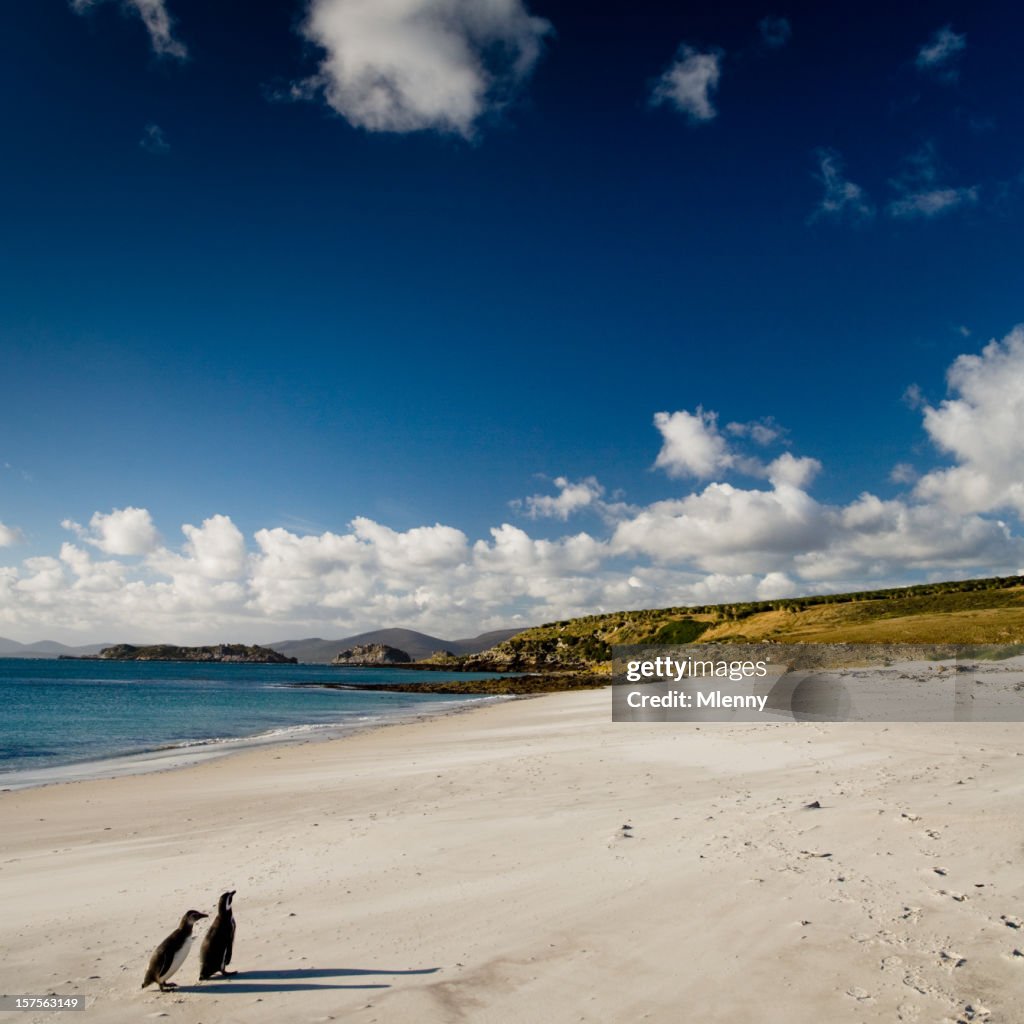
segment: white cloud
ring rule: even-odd
[[[411,569],[431,571],[457,565],[464,561],[467,553],[467,538],[462,531],[440,524],[428,527],[417,527],[402,533],[381,525],[367,518],[359,517],[352,522],[354,535],[368,548],[373,550],[377,562],[384,568],[399,572],[407,571]]]
[[[507,523],[499,527],[491,529],[492,543],[477,541],[473,549],[473,559],[477,567],[491,571],[499,570],[519,574],[536,575],[538,570],[552,570],[556,572],[593,570],[598,567],[604,546],[585,532],[555,541],[533,539],[524,531]]]
[[[950,392],[955,395],[936,406],[924,405],[924,427],[936,446],[956,460],[955,466],[926,473],[917,484],[916,495],[927,501],[936,501],[959,512],[1013,511],[1024,517],[1024,337],[1024,326],[1018,326],[1000,341],[994,339],[978,354],[961,355],[946,373]]]
[[[655,462],[655,468],[663,469],[671,477],[692,477],[708,479],[733,471],[760,478],[772,479],[773,474],[799,474],[801,478],[813,476],[821,466],[813,459],[798,460],[786,455],[766,465],[759,457],[746,454],[729,442],[719,428],[717,414],[698,407],[694,414],[684,410],[671,413],[661,412],[655,414],[654,422],[663,439],[663,444]],[[762,447],[778,442],[786,432],[770,417],[747,423],[731,422],[726,425],[726,433],[735,439],[747,439]],[[628,510],[628,506],[620,506],[618,518]]]
[[[919,48],[915,63],[918,69],[931,71],[940,70],[948,75],[953,72],[951,66],[966,48],[966,35],[957,33],[948,25],[937,30],[929,40]]]
[[[655,462],[655,467],[663,469],[672,477],[693,477],[706,479],[723,472],[734,464],[734,456],[717,426],[717,414],[698,407],[695,413],[684,411],[655,413],[654,424],[663,437],[663,444]]]
[[[122,6],[133,11],[141,18],[149,35],[153,49],[159,55],[183,59],[187,57],[187,49],[173,34],[171,18],[164,0],[122,0]],[[80,14],[107,0],[70,0],[73,10]]]
[[[770,48],[780,48],[788,42],[792,35],[792,28],[790,22],[785,17],[769,16],[762,19],[759,23],[759,29],[764,43]]]
[[[886,579],[897,566],[904,573],[941,571],[944,576],[966,573],[974,575],[1015,573],[1024,557],[1024,542],[1012,534],[1004,523],[974,515],[960,516],[950,515],[948,510],[932,505],[882,500],[872,494],[864,494],[854,502],[835,511],[835,534],[825,548],[799,554],[793,561],[803,579],[829,579],[829,589],[835,590],[837,581],[852,575],[867,579]]]
[[[798,596],[801,592],[801,585],[793,581],[785,572],[773,572],[768,574],[757,584],[756,597],[760,600],[772,600],[784,597]]]
[[[7,547],[20,543],[23,539],[22,531],[17,528],[8,526],[0,521],[0,547]]]
[[[353,125],[372,131],[403,132],[434,130],[471,137],[481,116],[506,102],[512,90],[530,73],[540,54],[542,41],[552,28],[548,21],[531,15],[521,0],[312,0],[300,32],[325,52],[317,75],[295,87],[298,95],[322,95],[326,102]]]
[[[828,524],[826,510],[799,488],[783,485],[767,490],[739,488],[727,483],[716,482],[685,498],[656,502],[616,527],[610,546],[617,555],[641,555],[663,564],[688,564],[706,572],[730,574],[784,571],[796,554],[825,544]]]
[[[901,462],[893,466],[889,474],[889,480],[894,483],[901,484],[906,484],[915,482],[918,478],[919,474],[911,463]]]
[[[442,523],[400,531],[361,516],[341,530],[302,534],[280,527],[258,530],[249,538],[223,513],[183,527],[178,547],[162,545],[149,510],[130,507],[92,515],[87,527],[65,522],[82,543],[64,542],[57,556],[37,555],[0,568],[0,624],[5,635],[207,643],[227,638],[263,641],[306,635],[338,636],[398,624],[451,638],[505,625],[527,624],[616,609],[754,599],[892,585],[925,579],[1016,573],[1024,567],[1024,352],[1024,327],[953,363],[948,372],[950,396],[935,406],[920,398],[918,405],[928,437],[953,463],[920,476],[911,494],[888,500],[867,492],[848,502],[824,502],[810,493],[821,462],[786,450],[768,462],[746,456],[736,444],[757,443],[748,424],[725,435],[710,410],[663,412],[654,420],[663,441],[658,463],[675,481],[700,479],[700,487],[667,482],[671,496],[640,507],[607,504],[597,479],[555,478],[556,493],[525,500],[526,513],[558,524],[580,509],[596,511],[594,531],[539,538],[523,527],[504,522],[477,539]],[[736,472],[755,476],[753,486],[739,486],[720,478]],[[902,463],[892,473],[899,483],[911,484],[914,471]]]
[[[844,177],[842,159],[834,150],[820,149],[816,153],[818,164],[818,179],[822,184],[824,191],[821,201],[812,215],[811,220],[823,219],[856,221],[868,219],[874,215],[874,208],[863,189],[858,185]]]
[[[782,438],[785,433],[784,429],[777,424],[772,417],[766,417],[760,420],[745,423],[739,422],[729,422],[726,426],[726,431],[732,436],[744,438],[749,437],[759,445],[766,446]]]
[[[243,576],[247,567],[247,554],[244,536],[228,516],[218,514],[204,520],[200,527],[185,523],[181,528],[186,540],[181,555],[163,548],[151,552],[147,560],[150,566],[168,576],[196,575],[211,580],[236,580]]]
[[[675,60],[660,77],[652,93],[651,102],[656,105],[667,103],[686,115],[694,122],[709,121],[718,115],[711,98],[720,81],[722,54],[716,51],[700,52],[684,43],[679,49]]]
[[[573,514],[584,509],[593,508],[601,503],[604,489],[595,477],[589,477],[581,481],[573,482],[564,477],[556,477],[553,482],[560,492],[556,495],[530,495],[521,502],[513,502],[514,507],[525,506],[525,513],[530,519],[553,518],[565,521]]]
[[[73,521],[65,520],[61,525],[77,534],[85,541],[107,554],[118,555],[142,555],[151,551],[157,546],[159,537],[148,510],[129,506],[123,509],[115,509],[107,514],[97,512],[91,517],[88,530]]]
[[[767,468],[767,477],[775,488],[790,487],[798,489],[805,489],[822,468],[821,463],[816,459],[809,457],[796,457],[786,452],[773,461]]]

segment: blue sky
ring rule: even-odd
[[[0,635],[20,639],[263,640],[401,624],[448,636],[591,611],[814,592],[1024,569],[1024,357],[1021,244],[1024,203],[1023,71],[1015,57],[1024,18],[1012,5],[727,5],[527,3],[517,0],[310,0],[230,6],[180,0],[40,0],[0,10],[2,121],[0,275]]]

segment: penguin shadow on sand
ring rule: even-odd
[[[142,988],[156,982],[162,992],[175,991],[205,992],[210,994],[288,992],[331,989],[375,989],[390,988],[385,982],[349,983],[327,983],[325,979],[362,978],[390,976],[429,975],[437,972],[440,968],[405,970],[338,968],[299,968],[240,972],[227,970],[232,960],[236,926],[233,910],[234,891],[227,891],[220,896],[216,915],[206,932],[201,946],[198,984],[181,986],[169,980],[184,963],[193,939],[193,925],[208,914],[192,910],[187,912],[176,929],[153,953]]]
[[[393,970],[385,968],[364,969],[363,968],[312,968],[274,969],[239,972],[228,981],[211,983],[205,980],[190,988],[191,991],[215,994],[241,993],[246,994],[261,994],[271,992],[289,992],[334,989],[384,989],[392,987],[388,982],[371,982],[371,978],[430,975],[439,971],[440,967]],[[361,983],[329,983],[327,979],[368,979]]]

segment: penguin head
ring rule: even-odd
[[[196,910],[189,910],[184,917],[184,922],[191,926],[201,919],[208,917],[207,913],[200,912]]]
[[[231,910],[233,898],[236,892],[237,891],[230,891],[222,894],[220,898],[218,910],[222,913],[227,912]]]

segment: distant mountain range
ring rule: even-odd
[[[54,641],[39,641],[29,644],[24,644],[0,636],[0,657],[35,658],[54,658],[64,655],[78,656],[98,654],[100,650],[111,644],[95,644],[79,646],[70,646]]]
[[[337,640],[314,638],[278,642],[265,645],[284,655],[297,658],[300,663],[323,664],[328,663],[340,652],[358,645],[375,644],[384,644],[406,652],[415,660],[421,660],[438,651],[448,651],[456,655],[480,653],[517,634],[519,629],[496,630],[468,639],[447,640],[403,628],[391,628],[371,631]]]
[[[264,645],[288,657],[296,657],[300,663],[326,664],[342,651],[357,645],[379,643],[403,650],[416,660],[428,657],[436,651],[445,650],[455,654],[475,654],[484,651],[522,631],[517,629],[495,630],[469,639],[447,640],[403,628],[392,628],[372,631],[336,640],[317,638],[290,640]],[[54,641],[38,641],[27,645],[0,636],[0,657],[31,658],[56,658],[62,655],[78,656],[98,654],[102,648],[113,646],[109,643],[78,646],[70,646]]]

